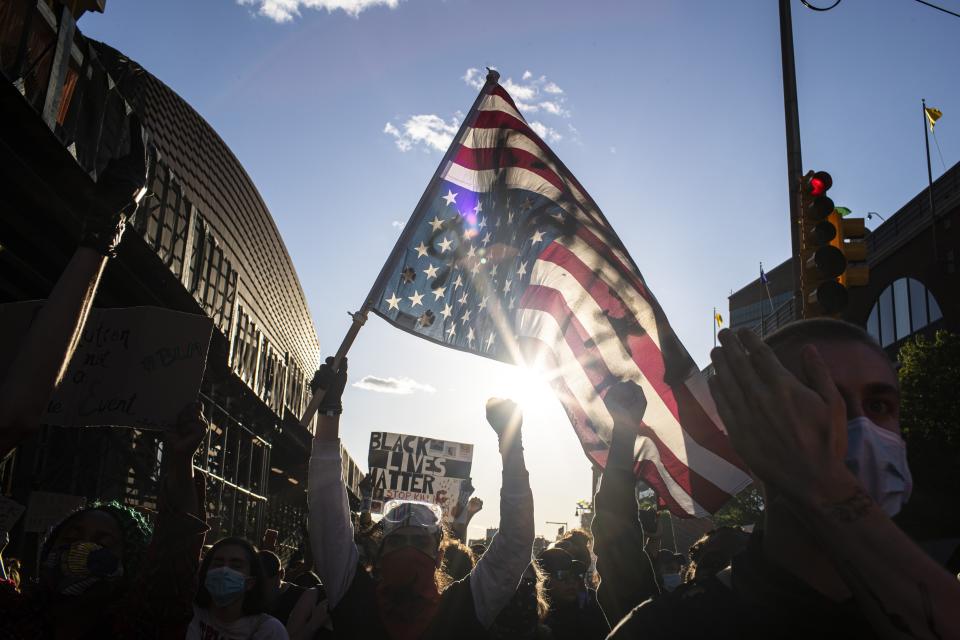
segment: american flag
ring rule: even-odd
[[[661,309],[620,240],[589,195],[525,120],[493,71],[408,225],[403,243],[385,268],[384,289],[374,292],[373,311],[397,327],[443,345],[510,363],[534,363],[546,373],[592,463],[604,467],[613,420],[603,398],[609,386],[623,379],[640,384],[649,404],[637,426],[636,475],[656,491],[660,505],[683,517],[711,514],[750,481],[731,447],[693,361],[677,339]]]

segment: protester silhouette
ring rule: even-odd
[[[324,389],[310,464],[308,483],[310,535],[317,570],[326,589],[333,625],[339,638],[407,638],[412,639],[485,638],[496,617],[515,594],[517,586],[530,560],[534,535],[533,502],[521,444],[522,417],[517,406],[509,400],[490,399],[487,404],[487,419],[498,437],[503,466],[500,528],[486,553],[466,577],[447,586],[441,567],[440,547],[444,537],[439,507],[415,502],[388,503],[383,520],[383,536],[370,573],[360,564],[341,468],[339,436],[342,392],[347,380],[347,360],[335,371],[330,357],[314,377],[313,390]]]
[[[677,639],[706,637],[777,638],[949,638],[960,637],[960,584],[913,543],[889,518],[909,496],[909,471],[900,434],[897,376],[883,349],[861,328],[832,319],[798,321],[762,340],[748,331],[720,331],[721,346],[711,353],[716,373],[709,386],[733,445],[758,480],[765,495],[765,521],[730,567],[711,578],[688,584],[638,607],[612,631],[611,638]]]

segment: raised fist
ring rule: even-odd
[[[517,404],[510,399],[490,398],[486,404],[486,417],[489,424],[501,439],[503,438],[506,433],[519,430],[522,425],[522,412]]]

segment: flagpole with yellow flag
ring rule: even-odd
[[[713,319],[712,326],[713,324],[714,347],[718,346],[717,345],[717,329],[722,326],[723,322],[722,316],[717,311],[716,306],[713,309]]]
[[[922,99],[922,109],[925,138],[926,157],[928,176],[928,192],[931,222],[931,230],[933,242],[933,255],[935,263],[938,259],[937,252],[936,229],[936,217],[933,193],[932,188],[932,171],[930,155],[929,138],[929,133],[933,128],[937,120],[943,115],[939,109],[926,107],[925,99]],[[929,131],[927,125],[929,124]]]

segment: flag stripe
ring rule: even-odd
[[[567,193],[573,197],[583,213],[591,219],[596,225],[607,226],[596,207],[575,180],[569,174],[564,172],[559,163],[552,154],[547,153],[533,140],[527,134],[517,131],[509,131],[505,132],[494,129],[484,129],[470,128],[461,141],[462,147],[472,149],[487,149],[496,150],[505,148],[523,150],[542,161],[563,185]]]
[[[553,171],[549,170],[540,159],[526,151],[516,148],[494,149],[490,148],[480,149],[471,149],[462,146],[452,161],[467,169],[480,170],[494,170],[509,167],[523,168],[540,176],[561,191],[566,188],[562,181]]]
[[[699,445],[734,465],[743,468],[743,464],[730,446],[729,441],[704,412],[695,412],[696,402],[687,405],[691,410],[682,423],[674,390],[663,381],[665,372],[658,348],[647,334],[639,335],[629,333],[625,336],[627,341],[627,348],[619,359],[628,359],[637,366],[633,369],[644,378],[676,422],[669,425],[668,429],[680,428],[683,423],[683,430]],[[600,333],[617,333],[610,323],[610,318],[636,318],[627,313],[626,306],[613,288],[605,283],[574,254],[561,244],[553,243],[541,255],[539,259],[556,265],[560,269],[543,269],[550,280],[549,285],[562,289],[565,300],[577,299],[593,301],[598,307],[593,313],[587,312],[600,327]],[[571,290],[570,278],[564,278],[568,273],[582,287],[583,295]],[[545,278],[535,271],[534,280],[540,282]],[[573,309],[577,316],[585,315],[581,309]],[[621,341],[600,341],[604,344]],[[614,358],[606,357],[608,365]],[[636,329],[644,330],[637,322]]]
[[[640,424],[638,428],[638,444],[645,458],[651,461],[656,470],[656,481],[650,478],[650,485],[655,488],[659,487],[658,493],[669,497],[668,503],[679,509],[678,513],[689,513],[706,514],[705,508],[693,500],[690,492],[691,480],[689,469],[672,454],[650,431],[646,425]],[[589,438],[595,438],[593,422],[584,410],[579,395],[570,390],[565,379],[560,376],[550,381],[562,395],[566,394],[565,408],[572,414],[571,421],[578,433],[587,432]],[[539,338],[521,336],[522,341],[533,344],[538,343],[539,348],[552,355],[558,369],[569,372],[572,368],[557,357],[550,344]],[[725,501],[730,497],[721,491],[717,494],[710,493],[717,500]],[[609,410],[604,403],[603,412],[610,421],[612,429],[612,420],[609,416]],[[594,452],[585,446],[585,450],[589,456]],[[664,462],[661,450],[666,451],[666,462]],[[693,479],[693,485],[699,484],[699,480]],[[550,320],[557,321],[551,315]],[[590,415],[597,415],[591,411]]]
[[[601,396],[610,385],[614,384],[620,380],[608,367],[598,348],[586,346],[593,340],[560,292],[554,289],[537,285],[530,285],[521,300],[521,306],[526,309],[535,309],[551,315],[561,326],[566,325],[563,336],[579,364],[583,367],[595,389],[600,389]],[[729,496],[710,481],[688,467],[660,437],[649,427],[641,427],[642,432],[657,444],[657,448],[672,478],[688,493],[694,489],[704,502],[720,506]],[[656,396],[648,393],[648,413],[656,406]]]

